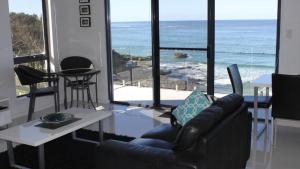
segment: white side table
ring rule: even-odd
[[[253,81],[252,82],[251,84],[254,89],[254,110],[253,108],[254,114],[254,135],[256,138],[257,134],[258,116],[258,89],[261,88],[266,88],[266,96],[269,96],[269,90],[272,86],[272,75],[270,74],[264,74],[260,76]],[[268,119],[267,114],[265,120],[267,126]]]

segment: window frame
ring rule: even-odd
[[[208,4],[208,29],[207,36],[208,34],[207,48],[181,48],[161,47],[159,43],[159,37],[160,39],[159,30],[159,0],[151,0],[152,27],[152,51],[153,56],[152,60],[153,64],[153,77],[154,81],[153,90],[154,98],[153,96],[154,107],[161,107],[160,98],[160,84],[159,65],[159,61],[160,57],[159,54],[161,49],[166,50],[190,50],[207,51],[207,64],[208,68],[207,77],[207,92],[210,96],[215,94],[215,30],[215,4],[216,4],[215,0],[207,0]],[[119,102],[114,100],[113,93],[112,65],[112,55],[111,32],[111,19],[110,0],[105,0],[105,1],[106,37],[107,61],[108,69],[107,73],[108,77],[108,89],[109,99],[111,103],[130,105],[130,103],[126,102]],[[276,0],[278,4],[277,7],[277,24],[276,45],[275,68],[275,73],[279,73],[279,55],[280,51],[281,13],[281,8],[282,0]]]
[[[14,65],[19,64],[29,63],[33,62],[42,61],[47,61],[47,68],[46,72],[49,73],[50,73],[50,65],[49,48],[49,43],[48,18],[48,10],[46,0],[39,0],[42,1],[42,9],[43,27],[44,46],[44,53],[37,54],[24,56],[21,56],[13,58],[14,64]],[[29,95],[27,94],[23,95],[16,96],[18,97],[16,98],[27,96]],[[48,83],[49,86],[52,86],[50,85],[52,84]]]

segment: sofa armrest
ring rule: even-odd
[[[210,168],[221,168],[220,164],[225,168],[241,168],[245,167],[246,163],[250,156],[251,144],[251,134],[252,120],[251,115],[248,111],[248,107],[244,104],[219,124],[206,135],[201,138],[202,147],[204,159],[207,163]],[[230,159],[236,159],[233,161]],[[235,165],[237,167],[231,167]]]
[[[99,146],[96,151],[96,169],[148,169],[196,169],[196,161],[192,156],[184,154],[180,154],[176,153],[172,150],[139,145],[137,144],[112,140],[108,140],[110,141],[106,141]]]

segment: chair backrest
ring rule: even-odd
[[[289,75],[277,74],[273,74],[272,77],[272,116],[275,118],[281,118],[295,120],[300,120],[300,105],[299,101],[300,93],[300,76],[298,75]]]
[[[19,79],[21,84],[24,85],[31,85],[42,82],[44,80],[44,76],[46,76],[46,73],[30,67],[29,66],[19,65],[20,66],[16,66],[14,69]]]
[[[227,69],[230,79],[233,90],[233,93],[239,94],[239,95],[243,96],[243,85],[241,77],[239,71],[237,64],[234,64],[227,67]]]
[[[62,70],[74,69],[83,68],[91,68],[89,67],[93,66],[92,62],[88,59],[84,57],[78,56],[69,56],[71,57],[67,57],[62,60],[60,64]]]

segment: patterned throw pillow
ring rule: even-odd
[[[190,120],[200,113],[205,109],[211,105],[211,104],[205,95],[198,89],[196,89],[185,99],[184,103],[183,103],[176,108],[176,109],[172,111],[172,113],[176,118],[179,124],[184,125]]]

